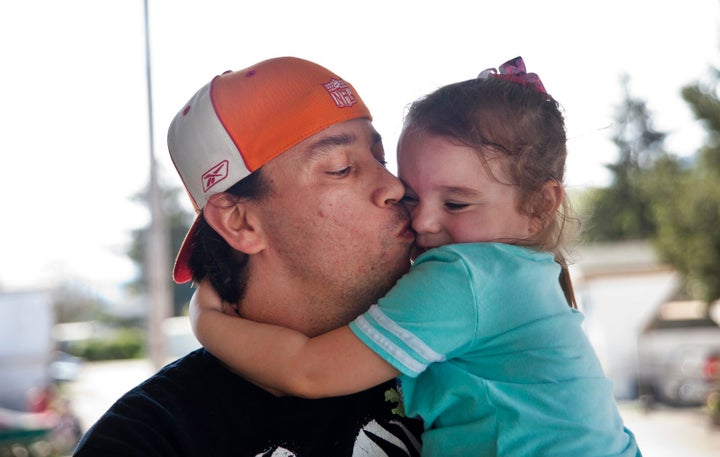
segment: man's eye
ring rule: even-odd
[[[401,201],[406,204],[410,204],[412,205],[417,204],[418,198],[412,195],[406,194],[405,194],[402,199]]]
[[[352,167],[349,166],[339,170],[326,172],[328,174],[333,176],[342,177],[347,176],[350,172],[352,168]]]

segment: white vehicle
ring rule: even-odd
[[[704,404],[712,386],[712,381],[708,376],[708,366],[720,352],[720,327],[717,321],[717,313],[708,312],[708,307],[701,301],[677,301],[664,303],[640,335],[638,342],[638,361],[639,367],[638,380],[639,392],[642,399],[648,401],[656,400],[674,406],[696,406]],[[716,304],[711,310],[720,310],[720,305]]]

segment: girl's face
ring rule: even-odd
[[[488,163],[492,175],[487,172],[476,151],[469,147],[450,142],[447,138],[430,134],[417,129],[411,129],[403,132],[398,145],[398,173],[405,186],[404,202],[411,213],[412,227],[417,233],[416,244],[421,248],[427,249],[453,243],[482,242],[494,241],[511,243],[529,238],[531,234],[531,218],[518,210],[518,188],[511,184],[501,166],[501,156],[487,155]]]

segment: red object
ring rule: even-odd
[[[707,380],[713,380],[715,379],[720,380],[720,355],[712,355],[707,359],[703,369],[703,374]]]

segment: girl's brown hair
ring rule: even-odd
[[[504,172],[519,190],[519,210],[527,215],[540,218],[543,229],[530,240],[519,240],[517,244],[524,244],[539,250],[552,252],[562,269],[559,280],[570,306],[577,307],[566,259],[564,240],[566,223],[575,220],[570,217],[570,207],[563,185],[567,152],[564,119],[558,103],[554,98],[530,85],[493,77],[469,80],[445,86],[412,104],[405,118],[405,129],[420,129],[426,132],[444,137],[475,149],[484,163],[490,155],[503,157]],[[549,180],[558,182],[562,191],[561,203],[557,213],[548,217],[542,211],[542,188]]]

